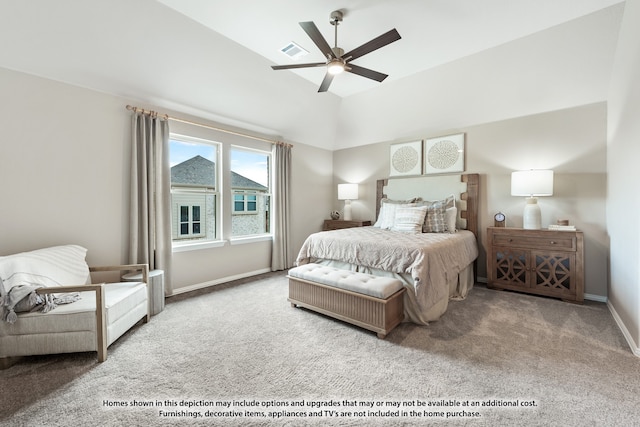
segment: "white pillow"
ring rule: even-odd
[[[37,285],[47,287],[51,287],[67,285],[80,285],[90,283],[90,275],[88,266],[85,260],[87,249],[76,245],[64,245],[26,252],[0,257],[0,277],[7,293],[12,287],[23,284]]]
[[[374,225],[374,227],[378,227],[382,229],[389,229],[393,227],[396,210],[401,205],[396,203],[382,203],[378,219]]]
[[[401,205],[396,209],[394,223],[391,229],[395,231],[398,231],[410,233],[422,233],[422,228],[427,210],[427,206],[416,206],[412,207]]]
[[[397,200],[393,199],[383,198],[380,202],[380,210],[378,214],[378,218],[373,226],[384,229],[390,229],[393,225],[395,214],[396,208],[400,205],[407,205],[416,201],[417,199],[415,198],[407,200]]]
[[[454,233],[458,230],[456,229],[457,217],[457,209],[454,205],[453,207],[447,208],[445,211],[445,223],[446,231],[449,233]]]

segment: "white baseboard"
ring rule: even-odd
[[[622,333],[631,349],[632,353],[638,357],[640,357],[640,347],[636,344],[628,330],[620,317],[611,303],[607,301],[607,305],[615,321]]]
[[[266,273],[271,272],[271,269],[267,268],[249,272],[243,273],[214,280],[192,285],[175,289],[173,291],[169,296],[173,296],[217,285],[233,281]]]
[[[590,294],[584,294],[584,299],[598,302],[606,303],[608,302],[608,298],[605,296]]]

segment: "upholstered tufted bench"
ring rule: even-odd
[[[379,338],[383,338],[403,320],[403,298],[405,290],[400,280],[394,278],[382,277],[309,263],[290,269],[288,273],[289,285],[289,300],[293,307],[299,306],[307,308],[375,332]]]

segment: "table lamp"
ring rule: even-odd
[[[523,229],[541,229],[541,211],[537,201],[537,197],[542,196],[551,196],[553,193],[553,170],[527,170],[525,171],[518,171],[512,172],[511,179],[511,196],[526,196],[526,203],[523,215]]]
[[[352,220],[351,209],[351,200],[358,200],[358,184],[345,183],[347,184],[338,184],[338,200],[344,200],[344,220]]]

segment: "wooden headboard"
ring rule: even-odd
[[[478,240],[478,206],[479,174],[460,174],[462,175],[432,176],[424,176],[409,178],[394,178],[377,180],[376,195],[376,220],[378,217],[382,198],[405,199],[416,197],[420,197],[424,200],[440,200],[450,194],[456,194],[456,199],[465,202],[458,204],[460,218],[466,219],[466,229],[473,232]],[[387,196],[385,188],[389,185],[390,180],[405,188],[401,194],[391,193]]]

